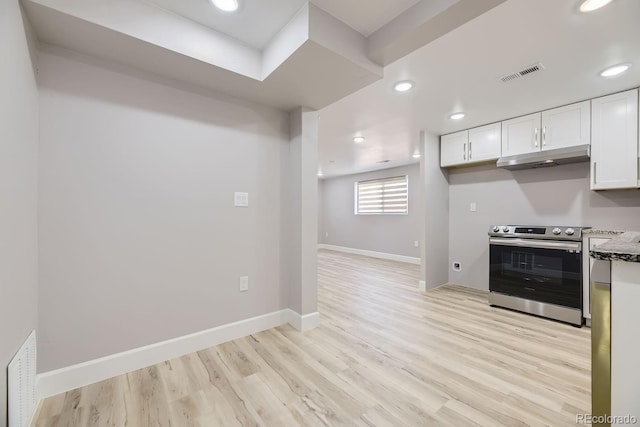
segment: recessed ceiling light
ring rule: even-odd
[[[362,136],[357,136],[353,138],[353,141],[356,143],[361,143],[365,141],[365,138]]]
[[[631,64],[626,63],[624,64],[619,64],[608,68],[604,70],[600,73],[600,76],[606,78],[618,76],[626,71],[630,68]]]
[[[613,0],[585,0],[581,5],[579,9],[580,9],[581,12],[586,13],[599,9],[605,6],[611,2]]]
[[[400,93],[409,91],[410,90],[415,86],[414,82],[407,80],[398,82],[394,85],[394,89],[396,92],[400,92]]]
[[[450,119],[455,120],[460,120],[465,117],[465,114],[461,112],[457,112],[459,113],[455,113],[451,115],[450,114]]]
[[[212,0],[213,5],[217,7],[219,9],[225,12],[233,12],[237,11],[239,7],[239,3],[238,0]]]
[[[418,153],[414,154],[413,153],[412,157],[418,159],[416,158],[420,158],[422,156]]]

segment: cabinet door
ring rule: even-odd
[[[591,189],[596,190],[609,189],[638,188],[638,89],[628,91],[599,98],[592,100],[592,135],[591,158]]]
[[[529,115],[516,118],[502,122],[502,157],[533,152],[540,150],[540,137],[541,113],[536,113]]]
[[[590,144],[591,140],[591,133],[590,126],[591,122],[590,113],[590,101],[585,101],[579,103],[553,109],[542,112],[542,150],[547,150],[581,145]]]
[[[468,159],[467,151],[468,147],[468,140],[469,130],[441,136],[441,167],[453,166],[466,163]]]
[[[596,246],[606,242],[610,240],[610,238],[590,237],[588,239],[588,250],[584,251],[589,264],[584,263],[582,267],[587,266],[583,280],[583,316],[589,320],[591,317],[591,273],[594,263],[594,259],[590,257],[589,252],[591,250]]]
[[[472,129],[469,130],[469,135],[468,156],[469,162],[480,162],[492,160],[497,160],[501,155],[501,123],[496,123],[494,124],[488,125]]]

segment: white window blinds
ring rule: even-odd
[[[355,185],[355,214],[404,214],[408,213],[408,176],[399,176],[390,178],[356,182]]]

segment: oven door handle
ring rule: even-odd
[[[563,242],[543,240],[524,239],[514,238],[501,238],[493,237],[489,239],[489,243],[495,245],[522,247],[547,249],[566,250],[576,251],[576,253],[580,253],[583,245],[579,242]]]

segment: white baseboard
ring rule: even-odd
[[[44,398],[65,392],[159,363],[194,352],[209,348],[225,342],[240,338],[289,323],[297,329],[302,331],[310,329],[317,323],[318,313],[302,316],[290,309],[286,309],[221,326],[161,342],[115,354],[37,375],[36,382],[36,392],[38,400]]]
[[[434,287],[430,288],[429,291],[435,290],[449,285],[453,285],[454,284],[450,282],[447,282],[443,283]],[[479,289],[466,286],[462,285],[457,285],[460,286],[465,287],[467,288],[479,290]]]
[[[318,244],[318,249],[324,249],[347,253],[355,254],[377,258],[402,262],[420,265],[421,261],[420,258],[406,256],[359,249],[325,244]]]
[[[288,323],[290,324],[299,331],[304,332],[313,329],[319,325],[319,314],[317,311],[313,313],[302,315],[292,310],[288,310],[288,316],[289,314]]]
[[[459,286],[463,288],[472,289],[476,291],[490,292],[489,291],[489,289],[482,289],[474,288],[473,286],[461,285],[457,283],[449,282],[442,283],[432,288],[427,289],[427,284],[421,280],[420,283],[420,290],[423,291],[427,292],[434,291],[443,287],[451,285],[455,286]],[[424,286],[424,289],[421,287]]]

